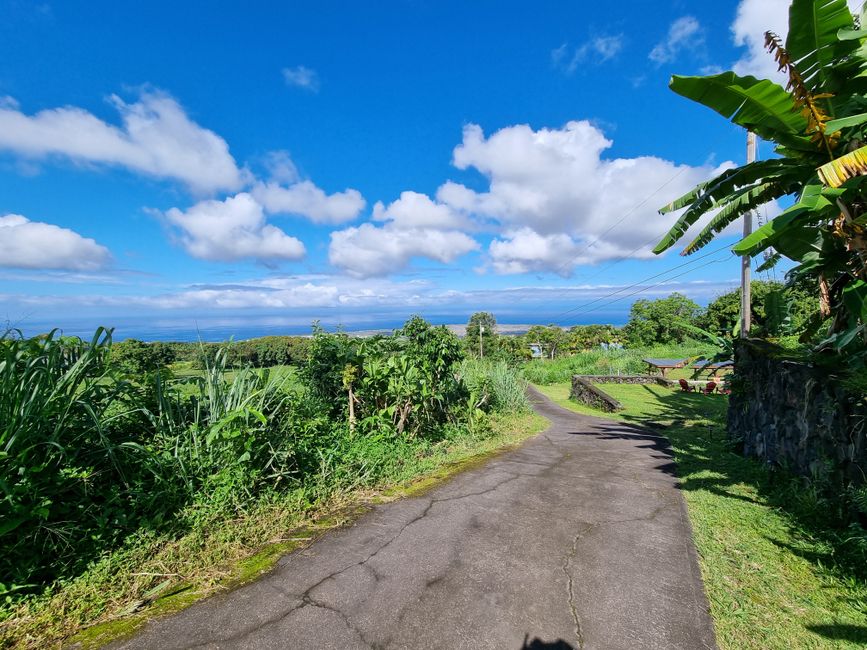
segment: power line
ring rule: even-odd
[[[655,190],[625,213],[621,218],[616,221],[607,229],[596,237],[593,241],[588,244],[578,252],[572,255],[572,259],[558,269],[558,272],[562,272],[568,265],[573,263],[578,257],[587,251],[602,239],[606,235],[623,222],[645,204],[653,197],[686,171],[687,167],[683,164],[679,170]]]
[[[593,312],[621,301],[633,296],[653,289],[663,285],[673,280],[710,265],[720,263],[727,261],[728,257],[723,257],[718,259],[709,261],[697,267],[653,285],[643,288],[631,293],[604,304],[588,310],[584,313],[591,313]]]
[[[635,253],[660,239],[660,236],[654,236],[628,253],[615,259],[613,262],[599,269],[594,273],[588,276],[580,275],[575,279],[584,278],[585,282],[597,277],[604,272],[612,268],[618,264],[630,258]]]
[[[583,304],[570,309],[559,314],[554,318],[555,322],[559,322],[562,317],[580,310],[586,309],[587,307],[641,285],[646,282],[666,275],[681,268],[692,265],[701,260],[715,254],[728,247],[726,244],[713,250],[700,255],[669,269],[643,279],[637,282]]]

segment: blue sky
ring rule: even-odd
[[[763,75],[774,73],[759,44],[767,27],[784,33],[787,2],[767,0],[711,3],[453,2],[416,1],[283,3],[195,2],[178,3],[38,2],[0,1],[0,319],[32,332],[54,325],[82,333],[98,324],[117,325],[119,335],[183,336],[198,328],[226,334],[305,330],[313,318],[354,327],[390,326],[417,312],[437,322],[463,322],[476,309],[490,309],[504,322],[624,322],[631,301],[681,290],[702,303],[737,283],[738,262],[723,251],[685,265],[675,251],[657,258],[648,251],[672,221],[655,209],[731,162],[743,162],[745,135],[723,119],[667,90],[670,74],[702,74],[730,68]]]

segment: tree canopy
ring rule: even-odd
[[[701,311],[700,306],[689,298],[679,293],[673,293],[666,298],[654,300],[641,299],[636,301],[631,308],[629,321],[624,329],[624,334],[630,346],[646,346],[656,344],[682,343],[688,336],[679,323],[684,322],[692,323]]]

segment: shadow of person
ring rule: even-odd
[[[811,631],[832,640],[843,640],[867,644],[867,627],[857,625],[837,624],[829,624],[825,625],[807,625],[806,628]]]
[[[575,650],[574,646],[567,642],[561,639],[549,642],[544,641],[537,637],[535,637],[530,641],[527,633],[520,650]]]

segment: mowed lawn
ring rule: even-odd
[[[832,530],[828,518],[828,503],[797,479],[767,470],[762,464],[736,454],[727,441],[724,425],[727,397],[688,394],[653,385],[601,385],[604,390],[622,402],[625,410],[617,414],[604,414],[568,399],[569,385],[562,383],[536,387],[560,405],[578,412],[620,419],[657,428],[668,436],[674,448],[681,484],[688,506],[719,645],[724,649],[867,648],[867,570],[845,530]]]

